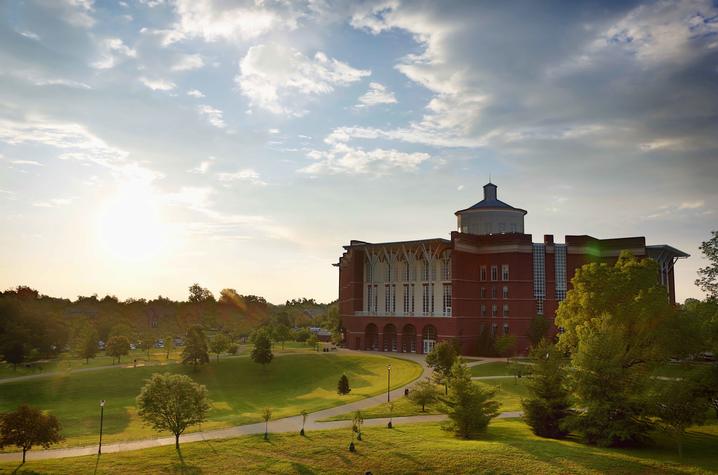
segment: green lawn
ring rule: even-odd
[[[475,381],[475,384],[491,388],[496,390],[495,400],[499,401],[501,405],[499,409],[501,412],[518,411],[522,411],[521,402],[521,398],[528,398],[528,392],[526,387],[523,383],[523,379],[517,379],[498,378],[494,379],[487,379],[479,381]]]
[[[390,415],[394,417],[399,417],[420,415],[439,414],[447,412],[440,402],[425,406],[425,412],[421,412],[421,407],[413,403],[406,397],[402,396],[393,401],[394,407],[390,414],[389,403],[383,403],[366,409],[361,411],[362,415],[364,419],[381,418],[390,417]],[[324,419],[322,421],[346,420],[351,420],[356,412],[347,412],[339,415]]]
[[[201,368],[196,372],[181,365],[117,369],[69,374],[35,380],[2,384],[0,388],[0,411],[13,409],[23,402],[49,411],[58,417],[63,426],[63,433],[68,438],[64,445],[74,446],[96,442],[99,422],[99,400],[106,399],[103,441],[109,442],[157,436],[150,428],[143,426],[136,413],[135,400],[145,379],[155,372],[184,373],[207,386],[212,403],[209,419],[201,428],[207,429],[261,421],[260,411],[266,406],[273,407],[273,419],[297,414],[303,409],[310,412],[361,399],[386,391],[386,363],[392,363],[392,387],[398,387],[418,378],[423,370],[418,364],[405,360],[369,355],[339,355],[335,353],[311,353],[276,357],[265,369],[245,357],[224,359]],[[347,396],[336,395],[336,383],[343,372],[348,376],[353,391]]]
[[[248,436],[234,439],[183,444],[180,456],[172,446],[122,453],[66,459],[30,462],[21,467],[18,473],[50,473],[65,474],[88,473],[118,474],[213,473],[268,473],[273,474],[352,473],[483,473],[551,474],[642,473],[647,474],[676,473],[709,473],[718,469],[718,424],[692,429],[687,438],[683,460],[679,460],[673,445],[658,433],[655,446],[641,449],[606,449],[583,445],[571,440],[557,441],[534,436],[522,421],[514,420],[494,420],[481,440],[461,440],[442,430],[438,424],[403,425],[392,430],[384,427],[364,428],[362,441],[356,443],[357,453],[346,450],[352,436],[348,429],[327,431],[308,432],[306,437],[293,434],[270,435],[270,441],[263,441],[261,436]],[[0,472],[13,471],[19,464],[0,464]]]
[[[509,364],[504,361],[502,362],[493,362],[481,364],[474,366],[470,367],[471,372],[472,376],[477,376],[481,377],[486,376],[494,376],[511,375],[509,368]]]

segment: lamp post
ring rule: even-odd
[[[387,367],[387,403],[391,402],[390,401],[390,379],[391,369],[391,365],[390,363]]]
[[[103,426],[104,410],[105,400],[101,400],[100,403],[101,410],[100,427],[100,434],[98,451],[98,455],[102,454],[101,453],[102,441]]]

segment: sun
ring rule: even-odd
[[[157,195],[149,186],[142,184],[131,184],[122,188],[102,205],[98,222],[98,237],[104,252],[120,260],[135,261],[142,261],[157,257],[164,251],[167,245],[168,235],[167,228],[162,218],[161,201]]]

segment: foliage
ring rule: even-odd
[[[295,341],[300,342],[306,342],[310,337],[312,335],[310,331],[306,328],[300,328],[294,331],[293,332],[293,337]]]
[[[120,362],[121,356],[128,355],[130,348],[130,343],[128,338],[124,336],[112,336],[106,344],[105,349],[106,354],[115,358]]]
[[[25,463],[26,453],[32,446],[37,445],[47,448],[63,439],[60,424],[55,416],[46,414],[36,408],[23,404],[14,411],[5,413],[0,415],[0,448],[12,445],[22,448],[22,462]]]
[[[361,429],[364,422],[364,419],[361,411],[357,410],[354,414],[352,420],[352,431],[353,435],[352,440],[356,433],[358,440],[362,440],[362,433]]]
[[[174,347],[174,336],[170,335],[164,338],[164,347],[166,354],[166,359],[170,359],[169,358],[171,352]]]
[[[219,355],[224,352],[228,350],[231,343],[230,339],[225,334],[221,333],[211,339],[209,346],[212,353],[216,354],[217,360],[219,362]]]
[[[411,389],[408,395],[408,397],[413,403],[421,406],[421,411],[425,413],[425,407],[427,404],[431,404],[437,401],[439,394],[434,383],[428,379],[425,379],[415,384]]]
[[[182,352],[182,364],[192,364],[195,369],[200,365],[209,362],[208,346],[206,337],[201,327],[197,325],[188,328],[185,340],[185,346]]]
[[[98,351],[98,344],[99,336],[94,328],[89,327],[84,329],[80,336],[78,343],[78,352],[79,357],[86,359],[86,363],[88,363],[90,358],[94,358]]]
[[[491,398],[495,395],[495,391],[475,385],[471,380],[471,374],[468,368],[457,359],[452,368],[449,381],[450,389],[449,397],[444,401],[449,408],[448,415],[451,422],[447,427],[461,437],[466,439],[475,437],[485,431],[491,419],[497,416],[500,404]]]
[[[614,266],[592,263],[578,269],[572,281],[572,288],[557,311],[556,325],[564,328],[558,343],[559,350],[571,352],[573,386],[578,405],[586,410],[569,418],[570,426],[582,435],[587,442],[602,445],[645,443],[651,424],[646,409],[646,400],[650,373],[658,365],[666,361],[675,345],[672,329],[675,313],[667,298],[665,288],[657,281],[658,265],[650,259],[639,260],[624,251]]]
[[[564,438],[568,433],[563,423],[566,418],[572,414],[569,392],[565,379],[565,359],[555,346],[546,340],[542,340],[532,351],[531,355],[535,362],[532,369],[532,376],[525,383],[531,397],[521,401],[524,412],[524,418],[535,434],[542,437],[555,438]]]
[[[136,400],[138,409],[138,415],[148,424],[158,431],[171,431],[175,436],[176,448],[179,448],[179,437],[188,427],[205,421],[210,408],[207,398],[207,391],[205,386],[196,383],[186,375],[174,374],[161,374],[155,373],[145,384]]]
[[[685,343],[687,351],[681,352],[681,356],[695,355],[700,352],[712,352],[718,355],[718,299],[709,299],[704,301],[700,301],[695,299],[686,299],[678,315],[679,319],[677,323],[676,334],[677,339]]]
[[[272,327],[272,336],[273,340],[281,343],[283,350],[285,341],[289,340],[291,336],[290,332],[290,328],[286,325],[282,324],[277,324]]]
[[[477,354],[480,356],[485,356],[490,357],[496,355],[496,351],[494,346],[495,338],[492,334],[488,326],[482,325],[481,330],[477,344]]]
[[[345,395],[349,393],[351,390],[347,376],[345,374],[341,374],[343,375],[339,378],[337,385],[337,393],[341,395]]]
[[[66,346],[69,339],[69,331],[67,320],[58,315],[58,304],[48,298],[40,299],[37,292],[23,286],[16,289],[0,293],[0,355],[11,364],[16,365],[34,356],[46,358],[55,356]]]
[[[671,434],[675,440],[680,458],[683,454],[683,442],[687,428],[693,425],[702,424],[705,420],[709,404],[708,399],[697,382],[689,377],[679,381],[662,382],[654,385],[655,391],[652,397],[652,410],[659,423],[659,427]]]
[[[212,292],[205,288],[202,288],[197,282],[189,287],[189,293],[188,302],[194,303],[215,302]]]
[[[528,337],[530,342],[532,346],[536,346],[546,337],[547,333],[550,328],[550,322],[544,315],[538,315],[531,320],[528,331],[526,336]]]
[[[265,423],[265,428],[264,439],[268,441],[268,423],[272,416],[272,409],[268,407],[267,407],[262,410],[262,418]]]
[[[309,337],[306,341],[306,344],[316,350],[319,342],[318,338],[315,333],[311,333]]]
[[[500,356],[508,358],[514,352],[516,348],[517,340],[515,336],[511,335],[503,335],[496,339],[494,346],[496,350]]]
[[[235,343],[231,343],[228,347],[226,352],[232,355],[236,355],[237,354],[239,350],[239,346]]]
[[[268,364],[272,361],[274,355],[273,355],[271,347],[271,340],[267,331],[263,329],[259,329],[253,336],[253,348],[251,352],[251,357],[254,362],[264,366]]]
[[[708,298],[714,300],[718,300],[718,231],[711,231],[712,236],[709,240],[702,242],[699,248],[708,261],[708,265],[698,270],[699,278],[695,281],[695,285],[705,292]]]

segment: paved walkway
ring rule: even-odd
[[[352,421],[348,420],[318,422],[321,420],[349,412],[370,408],[387,401],[387,393],[382,394],[346,404],[314,412],[308,415],[305,425],[306,431],[334,429],[351,427]],[[265,429],[264,421],[257,423],[212,430],[188,433],[181,436],[180,443],[232,438],[246,435],[263,434]],[[175,443],[174,436],[158,438],[103,444],[102,453],[115,453],[171,445]],[[27,460],[38,460],[84,456],[97,454],[97,445],[70,448],[45,450],[32,450],[27,453]],[[396,357],[409,360],[419,363],[423,369],[422,375],[415,381],[399,388],[390,391],[390,398],[394,400],[404,395],[404,389],[411,386],[421,379],[432,376],[432,369],[427,366],[423,355],[403,353],[368,352],[363,350],[362,355],[371,354]],[[269,422],[269,433],[298,433],[302,425],[302,416],[292,416]],[[397,425],[408,423],[435,422],[446,420],[447,415],[423,415],[393,418],[393,423]],[[21,461],[22,453],[0,453],[0,462]],[[369,427],[384,426],[389,422],[388,418],[365,419],[364,425]],[[504,412],[498,418],[512,418],[521,416],[521,412]],[[355,353],[351,350],[340,350],[340,353]]]

